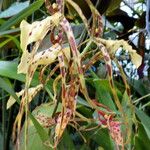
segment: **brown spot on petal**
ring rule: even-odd
[[[64,17],[63,22],[65,24],[68,22]]]
[[[66,90],[65,91],[65,86],[66,85],[62,84],[62,94],[63,98],[65,98]]]
[[[77,49],[75,41],[73,37],[70,37],[69,40],[71,48],[74,54],[77,56]]]
[[[43,50],[42,55],[44,55],[45,51],[44,52]]]
[[[30,73],[30,77],[32,77],[34,73],[32,70]]]
[[[127,93],[129,97],[131,95],[130,90],[131,89],[127,88]]]
[[[63,58],[61,54],[59,57],[62,62],[63,62]]]
[[[78,66],[78,70],[81,75],[83,73],[82,68]]]
[[[104,58],[107,63],[110,59],[109,56],[110,55],[105,55]]]
[[[30,32],[29,35],[30,37],[32,34],[32,32]]]
[[[109,77],[110,76],[111,78],[112,74],[112,69],[110,65],[108,64],[106,64],[107,69]]]
[[[65,69],[63,67],[61,70],[62,77],[64,78],[65,76]]]

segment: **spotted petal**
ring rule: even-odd
[[[28,99],[29,97],[29,102],[31,102],[31,101],[36,94],[43,88],[43,85],[41,84],[37,85],[39,86],[33,87],[28,89],[28,97],[29,95]],[[11,95],[10,98],[8,100],[7,105],[7,109],[9,109],[16,101]],[[17,96],[19,97],[23,95],[24,91],[24,89],[22,90],[21,91],[16,93]]]

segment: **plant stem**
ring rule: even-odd
[[[90,40],[87,44],[86,46],[80,55],[80,56],[82,59],[83,55],[85,55],[85,54],[89,49],[92,43],[92,40]]]
[[[149,94],[145,95],[142,97],[134,101],[133,103],[137,103],[145,98],[150,96],[150,92]]]

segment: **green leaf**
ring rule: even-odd
[[[96,95],[99,102],[109,107],[110,109],[115,111],[116,110],[115,105],[113,101],[110,93],[111,93],[109,84],[108,80],[102,79],[100,79],[91,69],[90,71],[94,79],[93,80],[94,86],[96,90]]]
[[[107,14],[113,11],[119,7],[122,0],[112,0],[106,12],[107,12]]]
[[[0,24],[2,24],[6,21],[5,20],[0,18]]]
[[[107,129],[102,129],[100,130],[96,131],[98,132],[94,132],[97,134],[90,134],[92,135],[91,138],[92,139],[100,146],[104,148],[106,150],[114,150],[114,146],[112,141],[109,135],[109,133]]]
[[[42,142],[44,142],[49,139],[49,137],[47,133],[43,128],[34,117],[29,111],[29,116],[33,123],[37,133]],[[0,87],[3,89],[15,98],[18,103],[19,104],[20,104],[20,100],[19,99],[15,93],[13,89],[10,85],[11,84],[7,84],[9,83],[7,82],[2,78],[0,76],[0,84],[1,82]],[[47,108],[52,112],[53,109],[51,109]],[[45,108],[44,109],[45,111]]]
[[[0,74],[1,76],[9,78],[18,80],[24,82],[25,82],[25,75],[21,74],[17,74],[17,68],[18,64],[17,61],[0,61]],[[38,78],[38,73],[35,73],[34,79],[33,80],[31,84],[33,86],[37,85],[39,83]]]
[[[124,132],[125,134],[126,135],[132,134],[133,130],[133,124],[134,116],[136,116],[132,114],[134,113],[133,110],[134,112],[132,102],[130,102],[130,99],[126,91],[125,91],[123,95],[122,102],[121,100],[122,103],[121,104],[123,108],[123,110],[125,114],[125,119],[128,124],[127,127],[123,126],[122,127],[122,132],[124,136]],[[130,141],[131,143],[131,138],[129,138],[129,144],[131,144]],[[128,128],[128,130],[125,129]],[[128,132],[127,134],[125,133]]]
[[[74,145],[70,135],[69,134],[67,130],[65,130],[65,132],[63,134],[62,139],[58,146],[58,149],[63,150],[67,150],[65,149],[70,150],[75,150],[75,145]]]
[[[91,150],[90,146],[86,145],[88,144],[86,143],[79,148],[81,150]]]
[[[35,128],[36,128],[37,133],[40,135],[40,139],[44,142],[47,140],[48,140],[49,137],[47,133],[44,129],[38,122],[31,113],[29,115],[31,120],[32,120],[33,123]]]
[[[135,149],[138,150],[149,150],[149,147],[150,139],[148,139],[148,137],[145,131],[143,126],[141,125],[143,124],[139,124],[138,127],[138,133],[135,137]]]
[[[149,138],[150,140],[150,117],[147,115],[142,111],[137,108],[136,109],[136,114],[141,121],[141,123],[144,127]]]
[[[28,7],[16,15],[11,18],[3,24],[2,24],[0,28],[0,32],[4,31],[8,29],[14,25],[18,23],[24,19],[26,18],[24,17],[26,17],[32,14],[32,13],[40,8],[44,2],[44,0],[40,0],[36,1]]]
[[[82,114],[84,117],[89,118],[91,117],[92,119],[92,114],[93,112],[90,108],[86,107],[85,107],[82,105],[77,105],[77,111],[79,111],[81,115]]]
[[[86,102],[88,101],[86,101],[82,98],[79,96],[77,98],[77,104],[81,104],[79,105],[89,107],[91,106]]]
[[[43,142],[44,142],[49,139],[49,137],[45,130],[43,128],[37,121],[31,113],[29,111],[29,116],[33,123],[40,138]],[[15,98],[18,103],[19,104],[20,104],[20,100],[19,99],[15,93],[12,87],[10,87],[10,86],[5,80],[0,77],[0,84],[1,82],[0,87],[3,89]],[[23,135],[22,137],[24,137]]]
[[[12,16],[18,13],[24,9],[29,6],[29,1],[24,1],[26,2],[16,2],[12,4],[9,8],[0,13],[0,18],[7,18]]]
[[[28,127],[28,141],[29,139],[27,147],[28,150],[38,150],[36,149],[45,150],[53,150],[51,149],[45,145],[43,143],[47,140],[49,139],[48,133],[47,132],[37,121],[33,116],[31,113],[29,116],[32,121],[34,125],[33,127],[33,125]],[[24,150],[24,127],[21,133],[20,140],[20,149],[23,150]]]
[[[15,98],[18,103],[20,103],[20,101],[18,97],[15,93],[12,87],[11,85],[10,87],[10,84],[2,78],[0,76],[0,87],[3,89]]]
[[[20,28],[14,28],[16,29],[6,30],[2,32],[0,32],[0,36],[6,35],[7,33],[7,35],[10,34],[15,34],[20,31]]]
[[[50,141],[51,139],[48,134],[48,127],[47,129],[43,127],[39,123],[36,119],[35,119],[38,114],[41,114],[43,116],[51,117],[54,110],[54,106],[56,105],[49,103],[44,103],[46,104],[42,104],[34,109],[32,113],[33,114],[29,113],[29,116],[31,120],[29,122],[28,139],[28,147],[27,145],[28,150],[38,150],[36,149],[45,150],[51,150],[53,149],[49,147],[44,144],[46,141]],[[20,140],[21,140],[20,147],[23,150],[24,150],[24,129],[21,133]],[[57,112],[61,110],[61,105],[58,105],[58,107]],[[34,127],[33,125],[34,123]]]
[[[132,123],[132,118],[133,120],[132,115],[133,107],[130,101],[130,99],[126,91],[125,91],[123,95],[122,102],[121,104],[125,113],[126,113],[126,115],[131,122],[129,123]],[[132,125],[131,126],[132,128]]]
[[[34,109],[32,113],[35,117],[37,114],[40,114],[50,117],[52,116],[54,109],[54,105],[55,107],[54,103],[46,103],[42,104]],[[61,111],[61,107],[60,102],[57,109],[57,112],[60,112]]]
[[[0,76],[6,77],[11,79],[15,79],[22,82],[25,82],[25,75],[23,74],[17,74],[17,70],[18,62],[16,61],[0,61]],[[39,83],[39,73],[37,72],[35,72],[34,76],[31,83],[31,86],[37,86]],[[52,88],[53,81],[51,78],[50,80],[47,84],[46,87],[49,88],[50,91]]]
[[[149,87],[146,87],[145,84],[143,84],[141,80],[135,80],[131,79],[133,80],[129,80],[129,82],[140,95],[143,96],[149,94]]]
[[[109,89],[109,84],[107,80],[99,80],[95,79],[93,80],[96,90],[96,94],[99,102],[107,106],[112,110],[116,110],[115,105],[113,102],[112,98],[108,89]]]
[[[0,48],[4,46],[11,41],[13,41],[18,49],[19,50],[21,51],[20,44],[20,43],[17,38],[19,35],[14,36],[8,35],[6,35],[1,37],[5,37],[8,38],[8,39],[0,43]]]

